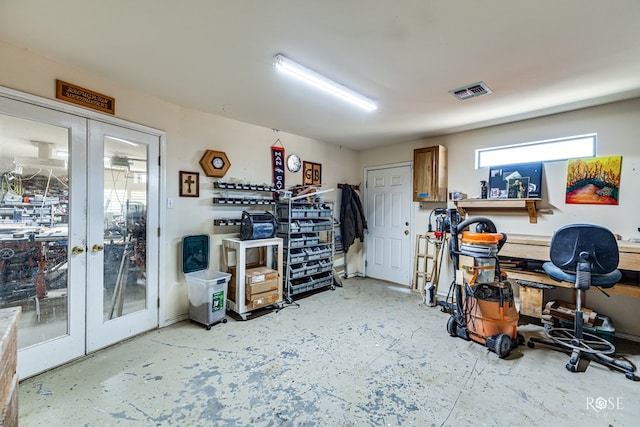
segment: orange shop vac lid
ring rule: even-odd
[[[504,236],[500,233],[480,233],[464,231],[462,234],[462,242],[466,243],[477,244],[497,244]]]

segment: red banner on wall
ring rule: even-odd
[[[284,190],[285,186],[285,172],[284,165],[285,151],[284,147],[275,145],[271,147],[272,164],[273,178],[273,184],[276,190]]]

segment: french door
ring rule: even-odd
[[[91,148],[88,162],[89,170],[93,172],[88,180],[87,241],[87,308],[86,346],[88,353],[158,326],[158,280],[157,273],[158,235],[158,179],[159,137],[113,125],[89,120],[89,144]]]
[[[366,172],[366,213],[368,232],[365,237],[366,252],[365,257],[365,268],[366,276],[410,286],[411,264],[413,257],[411,250],[411,166],[405,166],[394,166],[371,169]]]
[[[18,372],[21,379],[38,373],[157,326],[158,322],[158,176],[159,136],[90,119],[48,107],[0,96],[0,178],[2,182],[0,209],[0,307],[22,306],[22,313],[18,326]]]

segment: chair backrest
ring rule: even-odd
[[[591,274],[601,275],[613,272],[617,269],[619,258],[619,251],[615,236],[607,229],[601,226],[588,224],[571,224],[562,227],[555,232],[550,243],[550,259],[553,264],[565,272],[576,272],[578,263],[588,261],[591,267]]]

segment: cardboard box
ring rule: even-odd
[[[227,273],[231,273],[231,277],[228,283],[228,287],[227,298],[228,299],[235,303],[236,301],[236,266],[231,266],[227,268]]]
[[[262,294],[266,293],[279,292],[279,280],[276,278],[274,279],[256,283],[250,283],[245,286],[245,295],[247,300],[253,300],[258,297]]]
[[[246,284],[249,285],[272,280],[277,279],[278,274],[277,271],[263,266],[259,267],[245,269]]]
[[[236,282],[231,280],[228,284],[227,299],[235,303],[236,301]],[[233,275],[232,278],[233,280]]]
[[[229,281],[228,286],[227,298],[235,303],[236,303],[236,279],[237,281],[236,272],[237,266],[233,265],[227,267],[227,273],[231,273],[231,277]],[[247,264],[245,271],[249,271],[258,267],[262,266],[264,264],[258,264],[255,263],[251,264]]]
[[[251,310],[267,306],[275,303],[279,301],[279,293],[276,289],[276,291],[272,291],[254,295],[252,300],[247,300],[246,305],[247,309]]]
[[[525,286],[519,286],[520,300],[520,314],[538,318],[542,318],[543,294],[543,289]]]

